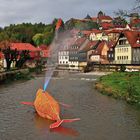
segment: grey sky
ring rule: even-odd
[[[16,24],[24,22],[30,22],[34,23],[37,22],[49,23],[55,18],[61,18],[65,21],[71,18],[71,17],[76,18],[83,18],[88,14],[91,16],[96,16],[98,11],[101,10],[107,14],[113,16],[113,11],[117,10],[118,9],[123,9],[125,10],[132,9],[136,0],[0,0],[0,26],[5,26],[11,24]]]

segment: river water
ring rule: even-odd
[[[13,83],[9,85],[1,85],[0,88],[0,140],[140,140],[140,111],[122,101],[116,100],[101,94],[93,88],[94,83],[98,77],[97,75],[87,75],[78,73],[61,71],[61,72],[55,74],[55,75],[51,80],[48,89],[52,96],[56,98],[59,101],[71,105],[71,108],[67,108],[61,107],[61,118],[76,118],[80,116],[81,120],[76,122],[63,124],[59,128],[52,130],[49,129],[50,121],[42,118],[37,115],[33,107],[26,106],[19,103],[22,101],[32,101],[35,99],[35,95],[38,88],[42,88],[44,81],[44,74],[40,75],[33,79],[28,81],[20,81]]]

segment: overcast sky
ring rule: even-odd
[[[88,14],[91,16],[96,16],[99,10],[101,10],[107,14],[108,15],[113,16],[113,11],[120,9],[128,10],[133,8],[136,0],[0,0],[0,26],[2,27],[6,26],[10,24],[16,24],[24,22],[29,22],[33,23],[37,22],[50,23],[55,18],[61,18],[65,21],[73,17],[74,18],[83,18]]]

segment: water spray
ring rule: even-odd
[[[46,72],[44,85],[43,90],[46,91],[52,76],[54,71],[55,71],[55,70],[57,66],[58,57],[58,53],[60,49],[64,49],[65,44],[64,46],[62,46],[64,45],[59,46],[61,42],[63,44],[63,41],[68,38],[66,37],[70,35],[68,31],[67,35],[61,36],[59,33],[59,42],[57,38],[58,38],[58,33],[56,30],[54,39],[50,46],[49,52],[50,54],[50,58],[48,58],[47,65],[47,70]]]

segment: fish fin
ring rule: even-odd
[[[50,127],[51,129],[59,127],[63,122],[63,120],[58,120],[58,121],[50,125]]]
[[[67,119],[59,120],[56,122],[50,125],[50,127],[51,129],[59,127],[63,122],[66,123],[68,123],[80,120],[80,118],[76,118],[74,119]]]
[[[81,118],[76,118],[74,119],[63,119],[63,122],[66,123],[70,123],[75,121],[79,121],[80,119]]]
[[[34,106],[34,103],[32,102],[21,102],[21,104],[32,106]]]
[[[71,106],[67,104],[65,104],[61,102],[58,103],[64,107],[69,108],[71,107]]]

